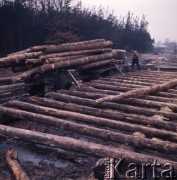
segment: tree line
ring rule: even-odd
[[[143,14],[141,19],[128,12],[126,16],[117,18],[113,13],[105,14],[104,8],[100,7],[99,9],[91,8],[93,9],[84,8],[81,2],[79,2],[73,6],[72,4],[73,0],[0,0],[0,56],[5,55],[9,53],[18,51],[35,45],[48,44],[58,44],[68,42],[87,40],[99,38],[103,38],[107,40],[112,40],[114,44],[114,48],[125,49],[129,51],[135,49],[141,52],[145,52],[152,49],[152,44],[154,41],[148,31],[148,22]]]

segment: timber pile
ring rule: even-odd
[[[177,56],[174,54],[162,54],[161,56],[157,55],[155,55],[145,54],[144,56],[143,54],[141,58],[140,56],[141,61],[141,65],[146,67],[146,69],[148,68],[156,70],[159,69],[157,70],[168,71],[176,71],[177,69]]]
[[[75,69],[80,71],[73,71],[74,74],[77,80],[82,81],[82,80],[96,78],[100,76],[99,72],[95,73],[96,70],[101,70],[105,71],[109,68],[112,69],[114,64],[120,64],[124,61],[115,59],[115,53],[111,51],[112,41],[106,41],[102,39],[93,40],[73,43],[69,43],[58,45],[45,45],[32,47],[22,51],[10,54],[6,57],[0,58],[0,62],[1,74],[3,70],[10,67],[13,73],[7,73],[2,77],[0,73],[0,103],[6,102],[13,99],[17,98],[21,95],[25,96],[34,95],[44,96],[46,91],[47,92],[52,90],[57,91],[55,90],[66,88],[72,85],[73,81],[70,76],[67,70]]]
[[[4,80],[10,81],[13,83],[32,77],[38,74],[44,74],[50,72],[54,72],[58,70],[70,69],[75,68],[84,70],[97,68],[103,66],[113,63],[119,63],[120,61],[115,60],[115,53],[112,52],[112,41],[106,41],[103,39],[97,39],[93,40],[73,43],[69,43],[58,45],[48,45],[36,46],[16,53],[10,54],[6,57],[0,59],[0,67],[5,67],[10,66],[14,68],[14,71],[21,71],[18,75],[8,78],[4,79],[0,79],[0,81],[6,81]],[[14,67],[18,67],[17,69]]]
[[[172,163],[177,171],[177,122],[177,90],[174,85],[167,88],[154,91],[149,94],[146,93],[139,96],[129,96],[125,99],[113,102],[108,101],[100,103],[99,106],[95,106],[95,100],[106,97],[109,95],[120,95],[138,88],[147,88],[156,85],[162,86],[165,82],[169,86],[169,80],[174,82],[177,73],[167,72],[145,71],[133,72],[129,73],[125,76],[117,75],[110,76],[86,83],[81,87],[73,87],[69,90],[61,90],[57,92],[48,93],[45,98],[31,97],[22,101],[16,100],[10,101],[1,107],[0,116],[10,117],[12,120],[19,119],[55,127],[72,133],[72,137],[63,136],[12,127],[5,125],[0,125],[0,134],[10,138],[19,138],[23,140],[46,145],[54,147],[58,147],[68,151],[78,152],[93,156],[98,155],[105,157],[125,158],[130,161],[141,163],[154,162],[155,158],[160,164]],[[76,133],[80,137],[85,136],[90,137],[90,141],[76,139],[74,135]],[[124,144],[124,150],[120,147]]]

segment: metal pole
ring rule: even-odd
[[[79,82],[77,82],[77,81],[73,75],[70,71],[69,69],[68,72],[71,77],[76,84],[80,87],[81,85],[80,86]]]
[[[121,76],[125,76],[125,75],[118,66],[114,63],[113,63],[118,71],[123,75]]]

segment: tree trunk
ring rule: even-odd
[[[80,50],[76,51],[73,51],[60,53],[50,54],[41,55],[39,58],[39,59],[44,60],[50,58],[64,57],[68,56],[79,55],[86,55],[88,56],[89,54],[100,53],[105,53],[110,52],[113,50],[110,48],[102,48],[98,49],[85,50],[79,51]]]
[[[161,164],[165,164],[166,162],[170,163],[175,167],[173,168],[177,168],[177,163],[173,161],[168,160],[147,155],[129,151],[125,150],[122,151],[122,149],[112,147],[84,141],[82,140],[78,140],[73,138],[60,136],[34,131],[21,129],[19,128],[9,127],[4,125],[0,125],[0,134],[5,136],[14,138],[15,137],[23,140],[41,144],[48,145],[48,146],[60,148],[68,151],[72,151],[80,153],[85,154],[96,156],[99,155],[103,157],[124,158],[128,161],[140,163],[144,162],[149,163],[149,162],[153,163],[155,158]]]
[[[145,125],[162,129],[162,128],[171,131],[176,131],[177,127],[176,123],[174,123],[163,121],[155,121],[151,118],[139,115],[140,116],[135,115],[131,115],[123,113],[117,112],[115,112],[113,113],[108,110],[105,110],[88,107],[83,106],[74,104],[61,102],[49,99],[44,98],[32,97],[27,99],[29,100],[28,101],[39,105],[53,108],[76,112],[83,113],[94,116],[106,118],[113,120],[117,120],[117,122],[122,121],[126,121],[132,124],[132,123]],[[118,125],[117,127],[115,123],[111,124],[110,125],[110,121],[106,126],[113,128],[116,128],[120,126]],[[101,126],[103,122],[101,122],[100,126]]]
[[[126,105],[115,103],[107,102],[105,102],[101,104],[100,107],[103,108],[118,110],[128,113],[132,113],[144,115],[148,116],[161,115],[172,120],[176,121],[177,119],[177,114],[176,114],[172,112],[165,112],[154,110],[147,109],[145,108],[137,107]],[[94,106],[95,104],[95,100],[94,100],[83,98],[78,97],[74,96],[70,96],[65,94],[53,93],[49,93],[45,96],[50,97],[54,97],[60,100],[61,101],[71,102],[80,104],[85,105]]]
[[[15,150],[8,150],[6,154],[6,159],[7,163],[9,166],[9,167],[11,170],[16,180],[29,180],[29,178],[26,173],[25,173],[17,160],[17,151]]]
[[[113,96],[104,97],[96,100],[95,103],[95,105],[98,105],[103,103],[104,102],[110,101],[112,102],[116,101],[116,102],[126,98],[140,96],[158,92],[167,90],[176,86],[177,86],[177,79],[158,85],[156,85],[149,87],[141,88],[133,90],[131,90],[127,92],[123,93],[119,95]]]
[[[105,54],[92,56],[80,58],[76,59],[78,60],[66,61],[58,62],[51,64],[46,64],[32,69],[20,74],[11,78],[12,82],[14,83],[21,80],[32,76],[32,75],[39,74],[43,74],[43,73],[59,69],[64,68],[70,68],[74,66],[81,65],[98,61],[100,61],[113,58],[114,54],[115,53],[107,53]]]
[[[58,119],[48,116],[40,115],[32,113],[24,112],[26,111],[16,110],[14,111],[7,108],[7,110],[6,114],[8,111],[12,113],[12,116],[16,115],[17,118],[19,118],[26,120],[36,119],[33,121],[42,123],[41,122],[58,127],[63,127],[64,130],[69,130],[86,135],[103,139],[119,143],[126,144],[133,146],[137,148],[142,148],[149,149],[157,151],[165,152],[176,153],[176,151],[177,145],[172,143],[166,143],[165,141],[161,141],[151,140],[146,138],[140,137],[134,137],[134,136],[103,129],[98,128],[87,125],[82,125],[78,123],[74,123],[66,120]],[[100,121],[103,120],[93,116],[88,117],[85,115],[77,113],[58,110],[50,108],[42,107],[30,104],[17,101],[15,101],[8,103],[8,104],[15,107],[32,112],[55,116],[59,118],[63,117],[67,118],[71,118],[75,120],[80,120],[87,123],[90,120],[94,122]],[[8,116],[7,113],[6,116]]]
[[[25,60],[31,58],[36,58],[40,56],[41,54],[42,56],[42,52],[41,51],[39,52],[34,52],[22,54],[18,55],[10,56],[4,58],[0,58],[0,65],[4,65],[8,64],[12,65],[12,63],[17,63]]]
[[[73,43],[67,43],[59,45],[50,45],[45,48],[44,52],[47,53],[56,53],[72,51],[76,51],[87,50],[100,48],[111,47],[113,43],[111,41],[107,41],[94,40],[90,41],[86,41]]]
[[[98,62],[92,63],[87,64],[80,67],[80,68],[84,70],[88,69],[92,69],[97,68],[101,66],[105,66],[105,65],[114,63],[119,64],[120,64],[124,61],[119,60],[111,59],[110,60],[106,60]]]
[[[12,56],[21,55],[25,53],[29,53],[34,52],[43,51],[44,49],[47,45],[40,45],[42,46],[37,46],[31,47],[27,49],[13,53],[7,55],[9,56],[7,57]]]

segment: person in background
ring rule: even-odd
[[[132,50],[132,65],[131,66],[133,71],[134,69],[135,64],[136,65],[139,71],[140,69],[139,61],[138,52],[134,50]]]

